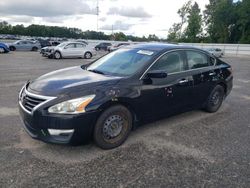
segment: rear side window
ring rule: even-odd
[[[166,54],[161,57],[151,68],[151,70],[160,70],[164,71],[168,73],[173,73],[180,72],[184,70],[184,63],[181,52],[172,52],[167,54]]]
[[[207,55],[204,54],[199,52],[193,51],[187,51],[186,54],[187,52],[187,57],[189,69],[193,69],[205,67],[210,66],[210,63],[209,63]]]
[[[84,48],[85,46],[86,45],[80,44],[77,43],[76,46],[76,48]]]

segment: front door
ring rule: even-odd
[[[76,45],[73,43],[71,43],[69,44],[64,47],[63,54],[63,56],[68,57],[75,56],[76,52]]]
[[[157,117],[163,117],[169,115],[174,114],[181,111],[185,111],[188,107],[190,103],[193,84],[192,76],[188,75],[186,71],[187,66],[185,60],[185,55],[183,51],[176,51],[167,53],[160,58],[148,71],[153,71],[158,70],[166,72],[169,75],[165,78],[155,78],[151,79],[144,77],[144,83],[141,89],[141,97],[144,102],[144,119],[153,119]]]

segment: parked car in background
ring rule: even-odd
[[[216,57],[221,57],[225,54],[223,52],[220,48],[210,48],[205,50],[208,51],[208,52]]]
[[[68,57],[75,58],[79,58],[79,57],[88,59],[92,58],[93,55],[97,55],[96,54],[95,50],[89,47],[85,44],[80,42],[64,42],[53,48],[49,48],[49,52],[45,55],[49,57],[53,57],[56,59],[66,58]]]
[[[41,52],[42,56],[47,57],[48,57],[52,58],[53,56],[53,54],[51,54],[55,46],[59,45],[61,43],[57,41],[49,41],[49,44],[51,45],[41,48],[40,54]]]
[[[11,50],[9,50],[9,46],[7,44],[3,43],[0,42],[0,53],[7,53]]]
[[[41,46],[39,42],[37,41],[33,41],[35,42],[28,40],[19,40],[17,41],[9,44],[9,49],[12,51],[18,50],[33,51],[37,51],[42,48],[41,47]]]
[[[51,45],[52,46],[56,46],[60,44],[60,42],[58,41],[50,41]]]
[[[124,46],[127,46],[131,44],[129,43],[120,43],[110,46],[108,46],[107,50],[110,52],[114,51]]]
[[[41,48],[49,46],[51,46],[51,42],[48,40],[38,39],[39,43],[40,41]]]
[[[194,109],[203,109],[208,112],[212,113],[218,111],[227,95],[230,93],[233,85],[233,76],[231,66],[205,51],[195,48],[176,45],[162,44],[141,44],[143,45],[129,46],[112,52],[89,65],[85,66],[76,66],[51,72],[25,84],[21,90],[19,96],[19,107],[20,115],[23,120],[25,130],[32,137],[46,142],[66,144],[86,143],[92,138],[98,146],[104,149],[110,149],[121,145],[127,138],[131,130],[140,122],[154,121],[167,116],[173,115]]]
[[[55,46],[47,46],[42,48],[41,47],[40,55],[41,53],[43,57],[49,57],[49,55],[51,59],[53,56],[52,52]]]
[[[105,42],[101,43],[95,46],[96,51],[102,50],[107,51],[109,46],[113,46],[112,45],[111,43],[110,43]]]

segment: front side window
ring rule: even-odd
[[[168,73],[173,73],[180,72],[184,70],[184,62],[182,57],[181,52],[173,52],[166,54],[161,57],[151,68],[151,70],[160,70],[164,71]]]
[[[75,48],[75,44],[69,44],[65,47],[68,49],[71,48]]]
[[[187,51],[186,54],[187,52],[187,57],[189,69],[193,69],[206,67],[210,65],[208,59],[207,55],[204,54],[199,52],[193,51]]]

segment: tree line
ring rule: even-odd
[[[209,0],[209,4],[207,4],[204,11],[202,13],[197,2],[188,1],[178,10],[178,14],[180,18],[180,23],[174,23],[169,30],[168,37],[168,41],[179,42],[197,42],[220,43],[250,43],[250,0]]]
[[[89,31],[82,31],[81,29],[75,28],[71,28],[55,26],[38,25],[34,24],[30,25],[26,27],[23,25],[17,25],[13,26],[7,22],[6,21],[2,21],[1,23],[0,21],[0,34],[9,34],[22,36],[41,37],[55,37],[64,38],[85,39],[92,39],[107,40],[126,41],[130,41],[128,40],[141,42],[144,41],[160,41],[160,40],[157,36],[153,34],[146,37],[145,36],[141,37],[134,36],[130,35],[126,35],[122,32],[118,32],[110,35],[105,34],[104,32]]]

